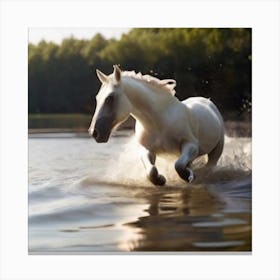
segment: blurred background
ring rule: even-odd
[[[237,133],[242,136],[251,136],[251,68],[252,64],[251,29],[243,28],[154,28],[114,29],[92,29],[80,30],[54,29],[44,33],[44,29],[29,29],[28,59],[28,118],[29,132],[49,131],[60,132],[85,132],[89,126],[95,107],[95,97],[100,87],[100,83],[95,74],[95,70],[99,69],[107,74],[112,73],[112,64],[119,64],[123,70],[133,70],[152,75],[161,79],[171,78],[177,80],[176,94],[177,98],[182,100],[191,96],[203,96],[211,99],[218,106],[225,120],[228,134]],[[124,127],[132,127],[134,123],[130,120]]]

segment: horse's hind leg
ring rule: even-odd
[[[216,165],[223,151],[224,143],[224,138],[223,136],[216,146],[208,155],[208,161],[206,165],[208,167],[212,167]]]
[[[165,177],[159,174],[157,169],[155,165],[156,155],[150,151],[144,149],[142,153],[141,159],[145,167],[148,179],[155,185],[164,185],[166,181]]]
[[[182,150],[181,155],[175,164],[175,168],[178,174],[181,178],[189,183],[193,181],[194,177],[193,171],[188,167],[191,162],[197,157],[198,153],[198,147],[196,144],[192,143],[186,143],[182,146]]]

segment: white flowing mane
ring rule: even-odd
[[[123,71],[121,76],[128,77],[135,79],[139,81],[142,81],[149,84],[162,91],[162,90],[174,96],[176,92],[174,88],[176,87],[176,81],[172,79],[167,79],[161,80],[148,74],[144,75],[140,72],[136,73],[135,71]]]

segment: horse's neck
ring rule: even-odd
[[[154,90],[144,82],[139,81],[132,79],[126,78],[123,82],[124,86],[124,90],[129,100],[132,105],[132,110],[131,114],[137,121],[141,122],[142,126],[147,129],[152,128],[152,129],[159,124],[161,120],[164,113],[168,108],[168,107],[173,105],[175,100],[177,101],[173,96],[166,93],[157,92]]]

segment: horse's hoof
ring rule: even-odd
[[[166,182],[166,180],[164,176],[159,174],[158,173],[158,169],[157,171],[156,167],[152,167],[148,176],[149,180],[155,185],[159,185],[161,186],[165,184]]]
[[[158,175],[157,180],[157,184],[155,185],[161,185],[159,186],[165,185],[166,181],[165,177],[162,175]]]
[[[187,180],[190,184],[195,178],[195,176],[192,170],[188,168],[187,169],[189,173],[189,176],[188,176]]]
[[[195,176],[193,172],[190,168],[182,168],[182,166],[180,165],[175,164],[175,168],[178,174],[181,178],[189,183],[193,182],[195,178]]]

